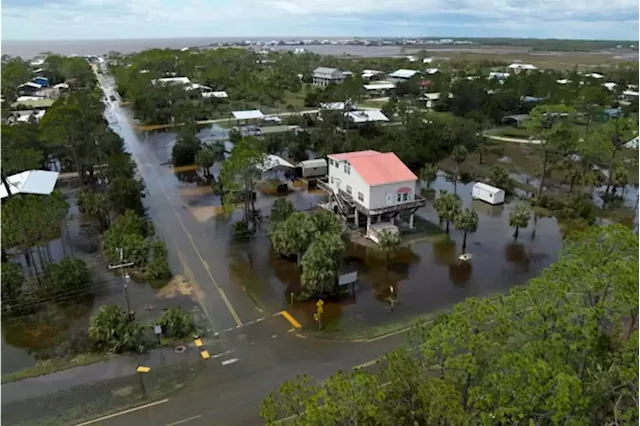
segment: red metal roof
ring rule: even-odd
[[[400,182],[407,181],[417,180],[417,176],[393,153],[381,153],[369,150],[349,153],[333,154],[327,157],[340,161],[348,161],[369,186],[375,186]]]

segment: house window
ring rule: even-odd
[[[403,193],[402,196],[402,201],[404,202],[408,201],[409,194],[407,193]]]
[[[337,168],[339,168],[339,164],[337,160],[334,160],[334,166]]]
[[[404,194],[398,193],[397,196],[397,203],[400,203],[402,200],[402,195]]]
[[[330,179],[330,183],[333,184],[334,184],[334,179],[332,176]]]
[[[357,197],[358,195],[358,200],[363,202],[364,200],[363,194],[362,192],[358,192]]]
[[[350,166],[349,164],[345,162],[344,167],[344,173],[349,174],[350,174]]]
[[[346,187],[346,192],[351,195],[352,193],[352,187],[348,185]]]

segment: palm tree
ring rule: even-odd
[[[379,233],[378,250],[385,255],[387,268],[388,268],[391,255],[398,249],[401,243],[401,239],[398,233],[388,230],[384,230]]]
[[[421,170],[420,175],[421,179],[425,181],[427,185],[427,189],[429,189],[432,183],[437,177],[438,168],[435,164],[431,163],[425,163],[424,167]]]
[[[453,222],[455,228],[464,232],[463,237],[462,251],[465,252],[467,239],[467,234],[470,232],[474,232],[477,230],[478,222],[478,214],[473,210],[467,208],[455,215]]]
[[[460,166],[465,160],[467,156],[467,149],[462,145],[458,145],[453,148],[452,157],[456,164],[456,169],[454,179],[454,194],[458,193],[457,192],[457,181],[459,176],[459,172]]]
[[[509,219],[509,225],[514,228],[515,226],[514,239],[517,240],[519,231],[519,228],[527,228],[531,215],[529,210],[525,207],[519,204],[514,210],[510,212]]]
[[[458,196],[443,190],[440,190],[440,194],[433,204],[438,214],[440,222],[446,221],[446,232],[449,233],[449,228],[450,222],[455,218],[458,213],[460,209],[460,200]]]

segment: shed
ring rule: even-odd
[[[295,166],[281,157],[275,155],[267,155],[262,163],[256,166],[260,171],[265,172],[276,169],[280,169],[285,168],[291,169],[295,168]]]
[[[233,117],[237,120],[247,120],[262,119],[264,118],[264,114],[259,110],[245,110],[241,111],[233,111],[232,113]]]
[[[368,232],[367,237],[368,238],[377,244],[379,244],[379,236],[383,231],[387,231],[392,233],[399,234],[399,230],[397,226],[390,222],[383,222],[381,223],[370,224]]]
[[[505,191],[502,189],[480,182],[476,182],[472,189],[472,198],[484,201],[490,204],[495,205],[504,203],[505,197]]]
[[[327,175],[328,170],[327,161],[324,159],[314,159],[310,160],[306,160],[299,163],[299,167],[301,167],[301,174],[303,178],[324,176]]]
[[[388,122],[389,120],[380,110],[370,109],[365,110],[357,111],[351,111],[345,114],[354,124],[361,124],[367,122]]]

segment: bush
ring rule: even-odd
[[[193,316],[190,312],[185,311],[182,307],[176,307],[164,310],[158,322],[162,329],[165,336],[173,338],[184,338],[195,332],[195,324]]]
[[[154,280],[163,279],[171,277],[172,273],[166,258],[166,249],[164,244],[162,241],[156,240],[151,243],[150,252],[150,258],[145,269],[145,275],[147,279]]]
[[[6,262],[2,262],[1,267],[1,299],[2,312],[12,310],[20,304],[22,293],[22,286],[24,282],[24,275],[21,267],[14,263]]]
[[[148,327],[133,321],[129,316],[120,306],[114,305],[107,305],[101,307],[97,315],[92,318],[89,330],[89,336],[99,350],[103,350],[115,353],[121,353],[127,351],[140,351],[143,340]]]
[[[233,230],[233,234],[234,238],[240,239],[244,238],[248,238],[251,236],[251,232],[249,229],[247,222],[243,221],[239,221],[239,222],[234,223]]]
[[[80,259],[67,256],[62,259],[59,263],[49,264],[45,266],[45,273],[49,279],[44,281],[43,288],[48,294],[60,295],[64,295],[65,299],[79,297],[85,295],[90,281],[89,272],[86,263]]]

